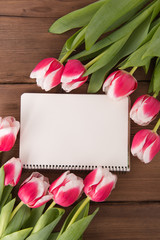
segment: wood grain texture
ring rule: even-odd
[[[0,3],[0,15],[3,16],[15,16],[24,17],[45,18],[49,18],[49,17],[53,18],[53,21],[58,18],[72,11],[76,10],[94,2],[96,1],[94,0],[83,0],[79,1],[71,0],[33,0],[35,1],[29,0],[1,0]]]
[[[159,226],[160,222],[160,203],[150,203],[146,204],[146,203],[141,204],[137,203],[125,203],[123,204],[104,204],[106,205],[98,204],[100,209],[92,223],[90,225],[84,236],[84,239],[89,240],[93,239],[108,240],[160,240],[160,230]],[[94,204],[94,206],[91,206],[91,210],[95,209],[97,204]]]

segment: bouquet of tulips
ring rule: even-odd
[[[21,185],[18,192],[18,195],[21,201],[14,209],[15,202],[15,198],[12,199],[11,191],[20,179],[22,171],[22,164],[19,158],[12,158],[1,167],[0,172],[0,240],[25,240],[23,239],[31,240],[52,240],[57,239],[61,240],[82,239],[82,235],[85,230],[99,209],[96,209],[92,214],[88,215],[89,209],[89,202],[90,200],[98,202],[104,201],[109,195],[116,183],[117,177],[107,170],[100,167],[89,173],[84,180],[74,174],[67,171],[64,173],[50,185],[48,178],[37,172],[33,172]],[[77,204],[72,210],[64,222],[60,231],[58,232],[52,232],[55,227],[61,219],[65,211],[63,207],[67,207],[73,204],[82,194],[83,189],[87,197]],[[45,209],[45,204],[52,199],[52,203]]]

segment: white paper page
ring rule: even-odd
[[[118,101],[114,101],[110,99],[105,95],[92,95],[88,94],[84,95],[70,94],[51,94],[27,93],[22,95],[21,100],[21,123],[20,146],[20,157],[25,167],[32,168],[60,168],[91,169],[101,165],[109,168],[112,170],[129,170],[128,135],[129,124],[128,120],[129,100],[128,98]]]

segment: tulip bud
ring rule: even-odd
[[[132,152],[133,156],[137,156],[141,161],[145,163],[149,163],[153,158],[160,150],[160,136],[156,133],[152,131],[147,129],[143,129],[136,133],[136,135],[134,136],[131,148],[131,154]]]
[[[84,84],[87,81],[88,77],[89,76],[83,77],[82,76],[86,70],[82,63],[78,60],[74,60],[76,59],[72,60],[68,60],[68,61],[65,66],[62,76],[61,80],[62,84],[62,89],[67,92],[73,91],[72,90],[77,88]]]
[[[48,178],[45,177],[41,174],[37,172],[33,172],[30,177],[25,180],[20,187],[18,194],[19,197],[24,204],[31,208],[35,208],[39,207],[47,202],[52,199],[52,196],[48,194],[49,182]]]
[[[151,96],[147,95],[142,95],[137,99],[133,105],[131,110],[130,112],[130,116],[133,121],[138,124],[143,126],[147,125],[156,117],[160,110],[160,102],[155,98]]]
[[[54,202],[64,207],[67,207],[73,204],[80,196],[82,192],[83,188],[83,180],[72,173],[71,173],[68,171],[66,171],[56,180],[52,183],[49,189],[50,194],[54,195],[53,196]]]
[[[97,168],[90,173],[89,173],[84,180],[84,191],[85,193],[92,201],[99,202],[105,201],[107,199],[111,192],[115,187],[117,179],[117,176],[111,173],[108,169],[104,169],[100,167]]]
[[[20,127],[20,123],[17,121],[16,121],[14,117],[9,117],[1,118],[0,116],[0,151],[8,151],[14,146],[17,136]]]
[[[123,98],[128,96],[136,90],[137,86],[137,80],[129,73],[123,70],[118,70],[109,75],[107,79],[105,81],[103,85],[103,90],[107,95],[113,99],[119,100]]]
[[[36,78],[37,85],[39,86],[46,91],[48,91],[53,88],[57,86],[60,82],[61,77],[64,67],[57,59],[53,58],[47,58],[38,63],[38,64],[31,73],[30,76],[30,78]]]
[[[21,176],[22,170],[22,163],[20,159],[18,158],[14,158],[14,157],[12,158],[4,164],[4,169],[5,175],[4,184],[5,186],[9,185],[13,186],[17,185],[17,184],[19,181]]]

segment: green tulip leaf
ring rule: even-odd
[[[8,235],[12,233],[20,230],[27,219],[29,218],[30,214],[30,209],[25,205],[23,205],[18,211],[9,223],[8,226],[5,231],[3,235],[3,236]]]
[[[2,235],[6,229],[7,226],[10,220],[11,214],[15,203],[15,199],[12,200],[3,207],[1,211],[0,218],[0,236],[2,236]]]
[[[0,202],[0,209],[2,209],[2,208],[6,203],[8,199],[13,188],[12,186],[8,185],[9,186],[5,186],[3,191],[2,198]]]
[[[92,73],[98,70],[109,63],[112,58],[117,54],[124,45],[129,37],[131,35],[126,35],[126,36],[113,44],[108,48],[107,49],[107,50],[103,52],[100,58],[85,72],[84,76],[87,76]]]
[[[86,50],[89,50],[92,46],[103,33],[107,31],[108,28],[125,15],[131,11],[138,6],[142,4],[142,1],[140,0],[134,0],[136,1],[130,0],[120,0],[122,1],[116,0],[107,0],[105,4],[100,7],[100,8],[93,17],[89,23],[87,28],[85,36]]]
[[[51,234],[48,239],[49,240],[56,240],[59,234],[59,232],[55,232],[57,233],[51,233]]]
[[[62,234],[66,229],[72,218],[81,205],[84,201],[85,200],[83,200],[79,202],[72,210],[67,217],[61,229],[60,234]],[[79,215],[76,220],[77,221],[86,216],[88,216],[89,206],[89,201],[88,204],[85,205],[85,206]]]
[[[45,204],[43,205],[42,206],[37,208],[33,208],[31,211],[30,216],[26,222],[24,223],[23,228],[25,228],[34,227],[41,216],[45,207]]]
[[[24,229],[13,233],[5,236],[2,238],[0,239],[3,240],[22,240],[26,239],[26,238],[29,234],[31,232],[32,228],[26,228],[28,229]]]
[[[10,194],[5,204],[6,204],[12,200],[12,194]]]
[[[150,56],[154,57],[155,56],[160,57],[160,49],[159,45],[160,41],[160,26],[159,26],[155,33],[150,41],[147,49],[142,58],[143,59],[147,58],[145,57],[150,57]]]
[[[4,186],[4,179],[5,177],[4,168],[3,165],[0,169],[0,202],[2,197]]]
[[[47,240],[54,228],[60,220],[63,214],[64,214],[64,210],[62,209],[57,208],[53,208],[46,211],[40,218],[33,230],[31,234],[26,240]]]
[[[64,209],[58,208],[53,208],[48,210],[39,218],[39,219],[34,228],[32,233],[35,233],[39,231],[49,224],[54,221],[58,218],[59,218],[59,216],[61,217],[64,213],[65,212]]]
[[[107,0],[102,0],[91,4],[85,7],[72,12],[60,18],[55,22],[52,25],[49,30],[49,32],[59,34],[63,33],[71,29],[85,26],[89,23],[93,16],[97,11],[106,1]]]
[[[93,214],[92,214],[81,219],[75,222],[64,231],[62,235],[57,239],[59,240],[79,240],[79,239],[82,235],[98,211],[100,209],[96,209]]]
[[[83,41],[84,40],[84,36],[86,28],[83,28],[81,29],[71,36],[65,43],[60,54],[59,59],[60,61],[67,53],[71,54],[73,50],[79,46]]]
[[[72,57],[70,58],[73,59],[80,59],[84,57],[92,54],[100,50],[105,48],[123,37],[130,32],[132,33],[139,25],[143,23],[143,21],[149,17],[153,11],[155,4],[152,3],[142,11],[135,16],[134,19],[127,23],[123,26],[117,30],[110,34],[106,37],[94,44],[88,51],[86,50],[80,52]]]
[[[156,93],[157,97],[160,91],[160,59],[158,58],[155,66],[151,81],[149,89],[149,93],[150,92]]]

